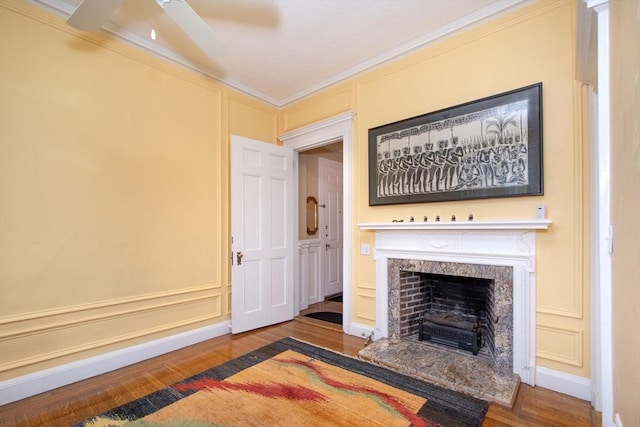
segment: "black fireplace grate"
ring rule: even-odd
[[[441,325],[422,319],[417,337],[421,341],[429,341],[445,345],[472,352],[476,356],[478,353],[481,345],[482,339],[480,328],[476,328],[473,330],[467,330],[454,327]]]

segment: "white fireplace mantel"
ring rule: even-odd
[[[466,221],[449,221],[409,222],[360,223],[358,226],[361,230],[547,230],[551,222],[550,220],[542,219],[533,219],[529,220],[498,220]]]
[[[360,230],[374,230],[376,234],[374,257],[376,262],[376,323],[374,339],[388,337],[388,274],[387,263],[389,259],[405,259],[504,266],[513,267],[513,368],[525,384],[535,385],[535,323],[535,268],[536,234],[549,228],[551,221],[546,219],[524,220],[456,221],[424,222],[359,223]]]

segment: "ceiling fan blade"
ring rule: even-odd
[[[71,26],[82,31],[96,31],[107,21],[114,11],[118,8],[122,1],[123,0],[83,0],[66,22]]]
[[[217,38],[212,30],[192,8],[183,0],[156,0],[157,2],[206,55],[213,58],[222,56],[227,53],[227,47]]]

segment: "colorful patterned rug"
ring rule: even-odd
[[[80,426],[225,426],[416,426],[477,426],[481,424],[488,407],[487,402],[414,379],[362,361],[310,345],[290,338],[286,338],[189,378],[138,400],[113,409],[77,425]]]

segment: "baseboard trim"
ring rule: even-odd
[[[225,321],[217,324],[182,333],[107,353],[4,381],[0,382],[0,405],[7,404],[108,372],[182,348],[210,339],[230,333],[230,321]]]
[[[545,388],[578,398],[583,400],[590,401],[591,397],[591,379],[569,374],[543,367],[538,366],[536,369],[536,378],[535,382],[537,386]]]
[[[225,321],[220,323],[119,350],[0,382],[0,405],[4,405],[108,372],[210,339],[230,333],[230,321]],[[536,370],[536,385],[581,399],[589,401],[591,397],[591,383],[590,379],[569,374],[539,366]],[[368,337],[374,332],[375,327],[351,322],[346,332],[350,335]]]
[[[365,338],[369,338],[374,331],[375,327],[352,322],[348,326],[344,331],[346,334],[354,336],[359,336]]]

